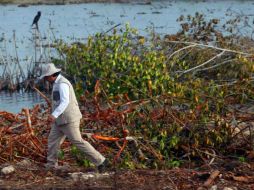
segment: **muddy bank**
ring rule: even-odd
[[[151,0],[134,0],[136,1],[128,0],[0,0],[0,4],[17,4],[21,6],[36,5],[42,4],[51,5],[57,5],[70,4],[87,3],[93,3],[91,2],[100,3],[106,3],[104,2],[113,3],[129,3],[133,2],[145,4],[150,4],[151,2]]]

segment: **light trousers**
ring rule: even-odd
[[[62,125],[57,125],[53,124],[48,138],[48,144],[47,165],[50,166],[57,166],[58,164],[58,153],[61,145],[64,141],[66,137],[67,137],[70,142],[74,145],[82,152],[83,152],[87,159],[89,160],[97,166],[103,163],[105,159],[105,157],[98,152],[90,143],[82,139],[79,126],[80,122],[81,121],[77,121],[77,122],[70,123]]]

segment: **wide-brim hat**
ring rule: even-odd
[[[49,64],[45,64],[42,68],[42,72],[40,78],[41,79],[45,78],[44,77],[53,75],[53,74],[61,71],[61,69],[54,67],[56,66],[52,63],[47,63]]]

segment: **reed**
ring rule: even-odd
[[[28,90],[32,89],[32,87],[35,81],[39,77],[41,70],[41,65],[48,61],[50,54],[50,50],[51,46],[49,40],[41,37],[40,31],[37,29],[33,29],[32,34],[33,50],[33,54],[28,60],[24,60],[19,56],[17,43],[16,34],[14,30],[11,44],[13,46],[10,50],[14,50],[14,55],[9,54],[7,46],[9,45],[6,38],[4,33],[1,38],[2,47],[0,51],[0,68],[2,68],[0,71],[0,90],[5,90],[12,91],[21,90],[23,89]]]

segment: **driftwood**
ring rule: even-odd
[[[209,178],[205,181],[204,186],[205,187],[209,187],[214,181],[220,173],[220,171],[218,170],[216,170],[212,172]]]

